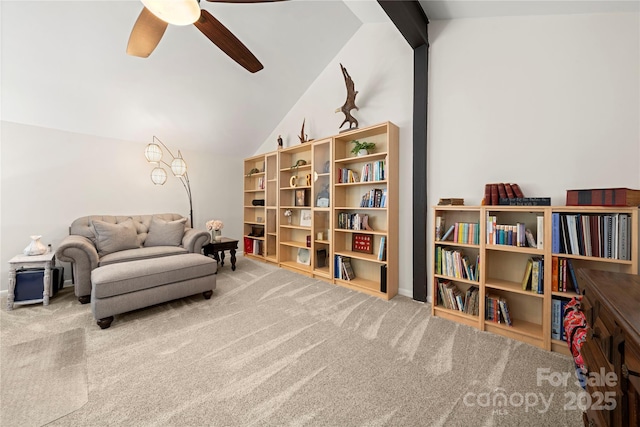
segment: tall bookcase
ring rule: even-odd
[[[260,254],[245,254],[254,258],[275,262],[281,267],[385,299],[392,299],[398,292],[398,184],[399,128],[392,123],[387,122],[361,129],[350,130],[337,135],[311,141],[263,155],[245,159],[245,239],[258,240],[264,249]],[[360,156],[351,153],[353,140],[376,143],[371,154]],[[367,216],[368,230],[344,225],[343,218],[363,218]],[[354,276],[349,281],[340,275],[341,261],[348,259]],[[342,182],[342,172],[349,169],[358,175],[356,182]],[[259,217],[264,219],[264,237],[251,236],[253,228],[260,225]],[[265,197],[265,207],[254,207],[251,202],[256,197]],[[364,197],[378,195],[379,200],[372,199],[371,205],[361,206]],[[266,188],[256,188],[263,174]],[[261,172],[249,174],[255,167]],[[260,166],[266,164],[263,173]]]
[[[288,269],[309,274],[312,270],[311,246],[312,218],[311,200],[312,180],[312,143],[306,143],[294,146],[279,151],[279,216],[278,239],[279,265]]]
[[[438,230],[433,231],[433,244],[434,266],[432,274],[432,311],[434,315],[525,342],[549,350],[569,354],[567,343],[559,339],[552,339],[553,300],[567,300],[577,295],[572,289],[554,290],[554,276],[558,277],[558,260],[568,259],[574,270],[585,267],[634,274],[638,274],[638,209],[629,207],[521,206],[435,206],[433,210],[435,218],[445,218],[440,235],[454,225],[454,233],[445,240],[438,240]],[[588,225],[600,223],[599,233],[604,236],[603,222],[607,217],[611,217],[619,239],[626,233],[627,255],[596,256],[596,250],[585,253],[590,235],[587,231]],[[561,238],[562,216],[571,216],[583,219],[577,222],[584,224],[576,234],[584,233],[585,247],[573,252],[558,242]],[[517,233],[518,223],[522,230],[530,230],[536,246],[521,246],[494,242],[489,236],[499,232],[508,240],[509,233]],[[469,307],[478,309],[476,314],[461,311],[452,303],[443,301],[452,293],[446,291],[447,286],[460,296],[467,296],[470,288],[477,288],[477,304],[471,303]],[[494,308],[493,300],[505,300],[512,325],[487,319]],[[536,291],[537,286],[531,283],[524,290],[524,276],[530,259],[537,261],[542,290]],[[442,259],[448,256],[453,263],[464,258],[472,268],[443,268]],[[621,232],[619,219],[625,218],[627,233]],[[619,249],[621,242],[614,237],[610,247]],[[471,233],[477,236],[475,240],[467,236]]]
[[[244,160],[244,193],[243,204],[244,208],[243,225],[244,252],[246,256],[277,263],[277,157],[273,152],[265,155],[255,156]]]

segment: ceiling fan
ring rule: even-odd
[[[206,10],[200,8],[199,4],[200,0],[141,0],[144,6],[131,32],[127,47],[127,54],[134,56],[146,58],[151,54],[160,41],[166,29],[168,24],[181,25],[194,25],[209,39],[232,59],[252,73],[263,69],[263,65],[235,35]],[[211,2],[234,3],[257,3],[281,1],[284,0],[206,0]]]

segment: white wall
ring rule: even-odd
[[[285,147],[299,144],[298,138],[303,120],[306,119],[305,130],[309,137],[315,139],[337,134],[341,131],[338,127],[345,117],[342,113],[336,114],[335,110],[345,102],[346,90],[339,64],[343,64],[353,79],[357,91],[356,104],[361,110],[351,112],[359,121],[360,128],[387,121],[395,123],[400,129],[400,222],[399,257],[400,263],[399,294],[413,296],[412,270],[412,102],[413,94],[413,51],[391,23],[364,24],[293,107],[255,154],[277,150],[277,136],[282,135]]]
[[[469,206],[481,203],[485,182],[517,182],[526,196],[551,197],[553,205],[564,205],[566,189],[617,187],[640,188],[640,26],[638,13],[471,19],[433,22],[430,27],[428,202],[434,206],[440,197],[463,197]]]
[[[71,222],[81,216],[100,214],[122,215],[174,212],[187,216],[189,211],[187,194],[179,180],[170,175],[163,186],[154,186],[149,177],[152,167],[144,157],[144,148],[149,141],[122,141],[2,121],[0,125],[1,153],[0,191],[1,199],[0,289],[6,290],[8,286],[8,260],[23,250],[30,243],[29,235],[42,235],[43,244],[51,243],[55,249],[67,232]],[[175,155],[180,148],[187,164],[193,197],[194,227],[203,228],[208,219],[222,219],[225,225],[222,235],[241,236],[242,230],[241,208],[242,204],[242,158],[216,157],[215,153],[187,151],[167,140],[162,140]]]

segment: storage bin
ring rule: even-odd
[[[16,282],[14,292],[14,302],[23,301],[37,300],[43,298],[43,292],[44,268],[21,268],[16,271]],[[58,267],[53,267],[51,271],[51,290],[50,297],[54,297],[63,286],[64,280],[64,268],[60,266]]]

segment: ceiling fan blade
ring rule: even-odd
[[[256,72],[263,69],[263,65],[236,36],[206,10],[202,9],[200,18],[194,24],[200,31],[230,57],[246,69],[252,73]]]
[[[157,46],[163,35],[168,25],[166,22],[158,18],[151,12],[147,8],[143,8],[131,32],[127,47],[126,53],[130,55],[145,58],[149,56]]]

